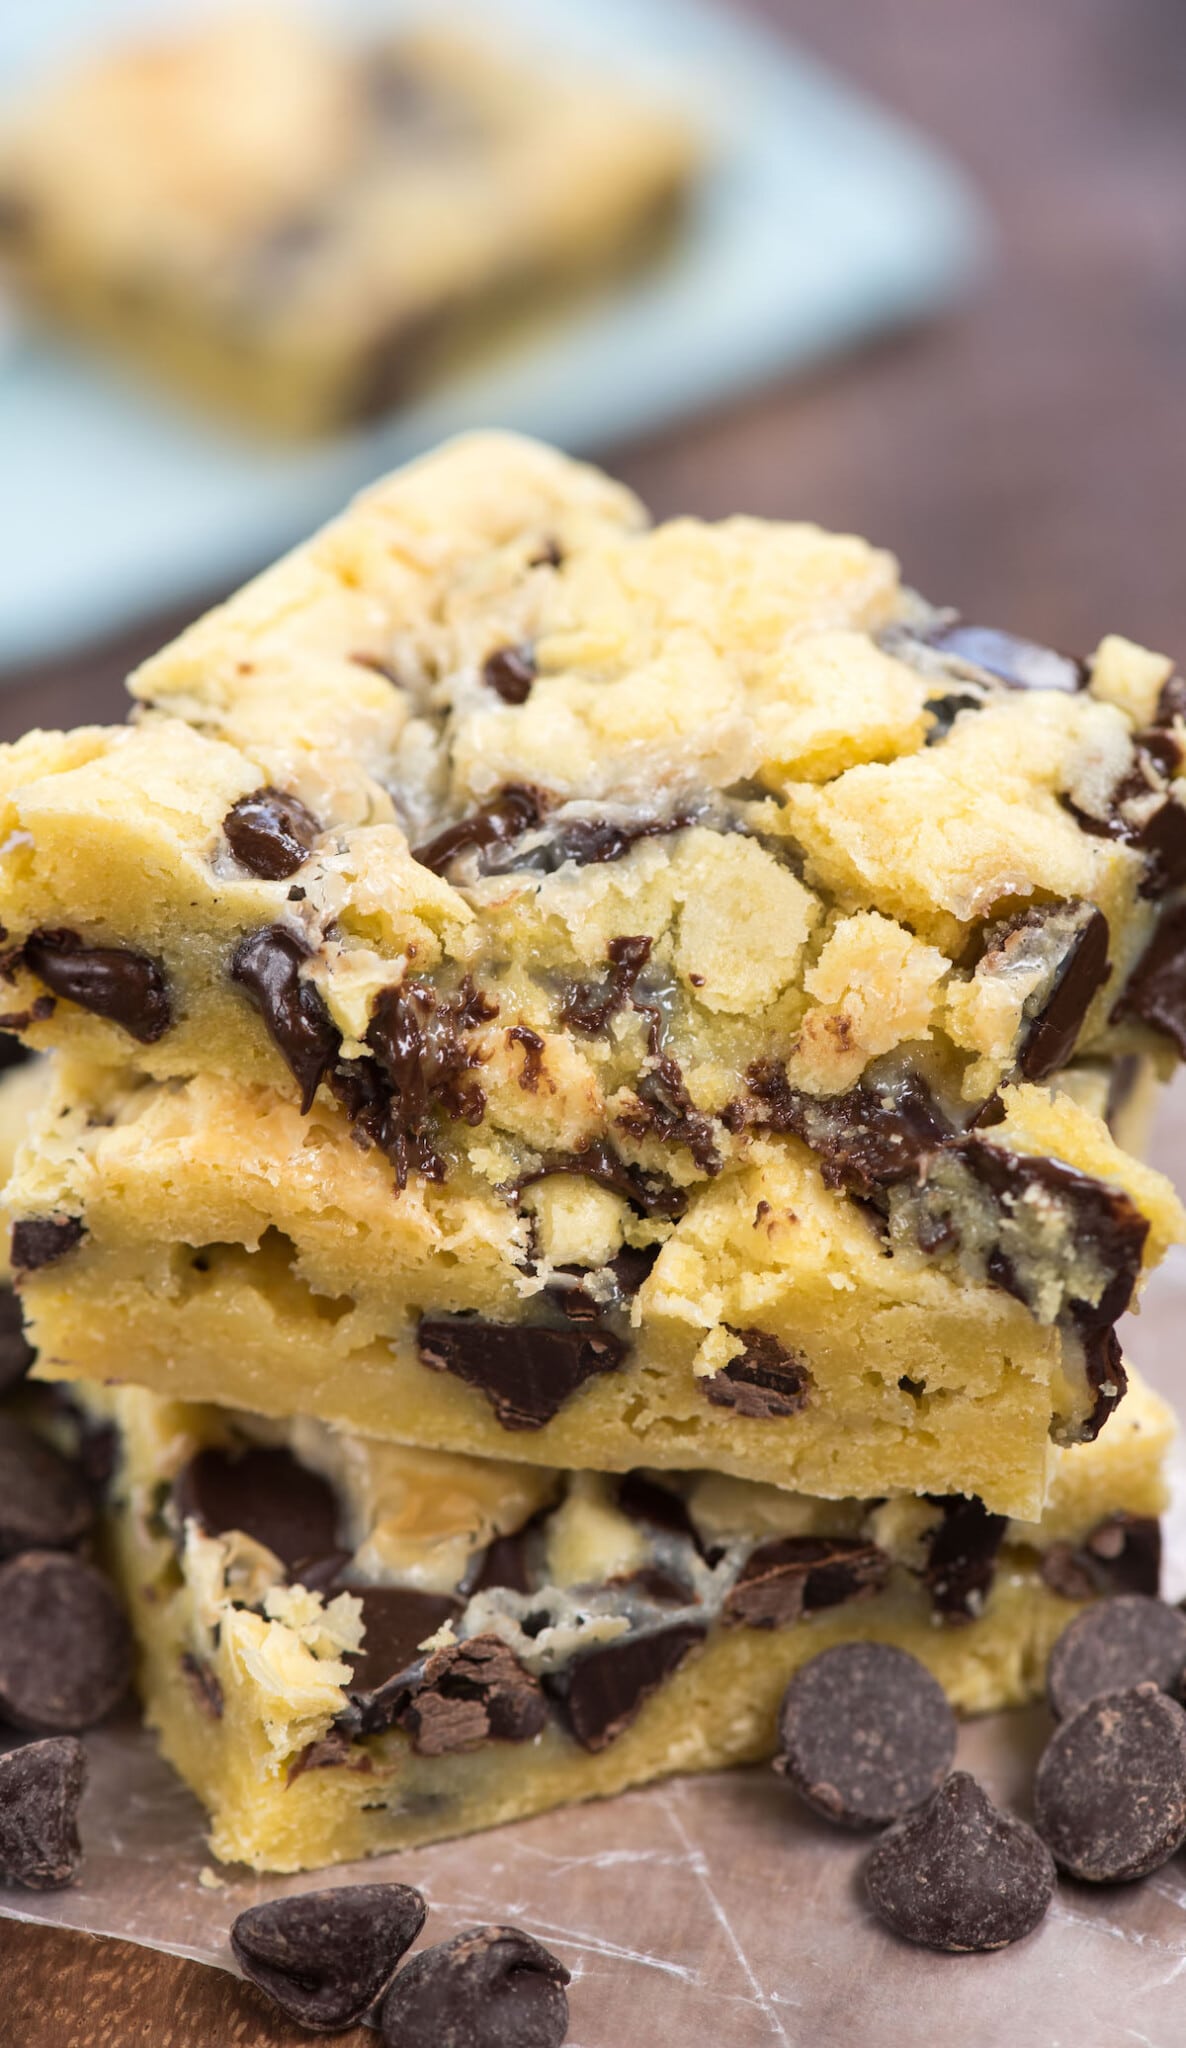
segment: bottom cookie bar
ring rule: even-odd
[[[109,1538],[140,1646],[144,1706],[164,1752],[211,1811],[213,1853],[267,1870],[297,1870],[464,1833],[664,1775],[758,1759],[774,1751],[778,1703],[792,1670],[824,1647],[852,1638],[895,1642],[923,1659],[964,1713],[1020,1702],[1038,1691],[1049,1648],[1079,1603],[1102,1591],[1156,1589],[1162,1458],[1173,1426],[1165,1405],[1140,1385],[1099,1442],[1059,1453],[1047,1510],[1040,1524],[1008,1523],[967,1499],[827,1502],[717,1475],[571,1474],[409,1450],[336,1434],[314,1423],[281,1424],[163,1401],[140,1390],[76,1389],[87,1427],[115,1427],[121,1440],[109,1502]]]

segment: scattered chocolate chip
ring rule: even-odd
[[[379,2015],[382,2039],[388,2048],[560,2048],[568,2028],[568,2006],[564,1989],[570,1973],[538,1942],[514,1928],[489,1926],[466,1930],[449,1941],[420,1952],[399,1972]]]
[[[1085,1882],[1110,1883],[1133,1881],[1164,1865],[1186,1838],[1186,1712],[1152,1682],[1097,1695],[1060,1723],[1039,1761],[1035,1785],[1035,1816],[1038,1829],[1060,1867]]]
[[[123,1697],[131,1677],[131,1644],[126,1621],[110,1583],[91,1566],[66,1553],[27,1551],[0,1566],[0,1718],[33,1732],[73,1733],[98,1723]]]
[[[1055,1869],[1047,1848],[1031,1828],[995,1808],[972,1776],[956,1771],[922,1810],[896,1823],[881,1838],[870,1857],[866,1873],[867,1892],[874,1910],[899,1936],[922,1945],[951,1952],[978,1952],[1001,1948],[1028,1935],[1043,1918],[1055,1891]]]
[[[1059,1720],[1076,1712],[1096,1696],[1152,1682],[1168,1693],[1175,1692],[1186,1666],[1186,1614],[1154,1598],[1132,1594],[1102,1600],[1074,1619],[1062,1633],[1052,1649],[1047,1670],[1047,1697],[1052,1712]]]
[[[522,1666],[502,1638],[492,1633],[475,1636],[433,1652],[425,1661],[421,1675],[409,1686],[406,1699],[395,1717],[397,1724],[412,1736],[412,1747],[419,1755],[436,1756],[472,1750],[491,1740],[521,1742],[533,1739],[545,1725],[548,1710],[539,1682]]]
[[[572,1029],[587,1035],[594,1035],[605,1030],[610,1020],[623,1006],[630,996],[641,972],[648,962],[653,946],[652,937],[644,935],[614,937],[606,948],[610,972],[598,982],[577,982],[567,991],[560,1008],[561,1020]]]
[[[142,953],[125,946],[87,946],[73,930],[41,929],[31,934],[22,947],[25,963],[55,994],[121,1026],[137,1041],[148,1045],[159,1040],[172,1023],[172,1010],[165,974],[159,963]]]
[[[1018,1049],[1017,1070],[1024,1079],[1039,1081],[1067,1063],[1091,1002],[1109,974],[1109,927],[1101,911],[1082,901],[1066,901],[1030,908],[985,929],[979,971],[1008,974],[1031,961],[1047,968],[1044,988],[1037,994],[1038,1008],[1027,1012]]]
[[[421,1362],[432,1370],[450,1372],[487,1397],[501,1426],[507,1430],[533,1430],[545,1426],[587,1379],[622,1366],[628,1347],[608,1330],[576,1326],[557,1328],[544,1325],[499,1324],[474,1317],[421,1318],[417,1337]]]
[[[389,1724],[406,1691],[406,1675],[424,1656],[419,1647],[446,1623],[455,1623],[462,1611],[462,1602],[453,1596],[396,1586],[358,1585],[340,1577],[333,1582],[332,1592],[346,1590],[361,1601],[364,1630],[361,1648],[350,1655],[352,1674],[348,1690],[355,1712],[350,1719],[357,1732],[372,1732]]]
[[[41,1218],[23,1218],[14,1223],[11,1235],[11,1257],[13,1266],[18,1274],[33,1272],[64,1257],[78,1245],[86,1233],[86,1226],[79,1217],[45,1217]]]
[[[688,1199],[686,1191],[675,1185],[667,1176],[627,1163],[604,1141],[594,1140],[578,1152],[546,1154],[539,1168],[524,1175],[515,1183],[505,1184],[505,1193],[519,1195],[523,1189],[550,1177],[567,1174],[588,1178],[622,1196],[644,1216],[675,1220],[684,1213]]]
[[[511,645],[495,650],[485,661],[482,671],[482,682],[492,690],[508,705],[519,706],[527,700],[537,673],[534,652],[529,645]]]
[[[824,1184],[864,1198],[918,1174],[922,1165],[950,1141],[954,1132],[922,1081],[914,1075],[891,1086],[861,1084],[841,1095],[817,1098],[791,1087],[782,1064],[764,1059],[751,1066],[746,1080],[762,1108],[762,1122],[772,1129],[797,1135],[820,1159]]]
[[[937,652],[949,658],[955,666],[985,674],[1015,689],[1078,692],[1086,687],[1090,677],[1084,663],[1030,641],[996,629],[957,623],[942,624],[917,636]]]
[[[387,1991],[401,1959],[423,1927],[427,1909],[422,1895],[410,1887],[391,1882],[347,1886],[277,1899],[242,1911],[231,1925],[230,1946],[245,1977],[265,1992],[296,2024],[317,2031],[337,2031],[358,2025]]]
[[[940,1685],[918,1660],[898,1648],[878,1643],[849,1643],[816,1654],[793,1675],[784,1697],[779,1718],[779,1751],[774,1765],[811,1808],[828,1819],[848,1828],[882,1827],[923,1805],[944,1782],[954,1757],[957,1731],[955,1717]]]
[[[373,1761],[368,1751],[357,1747],[344,1730],[334,1727],[325,1737],[307,1744],[290,1763],[286,1775],[286,1786],[290,1786],[307,1771],[330,1768],[342,1768],[366,1774],[373,1774]]]
[[[545,1047],[545,1039],[528,1027],[519,1025],[510,1028],[507,1033],[508,1041],[522,1046],[524,1055],[519,1077],[519,1086],[524,1092],[537,1093],[540,1085]]]
[[[813,1383],[805,1361],[782,1345],[772,1334],[753,1327],[732,1331],[745,1342],[742,1352],[714,1374],[697,1381],[711,1403],[729,1408],[749,1419],[776,1419],[800,1413],[808,1404]]]
[[[483,1553],[472,1575],[463,1584],[467,1597],[496,1587],[526,1594],[533,1590],[533,1577],[530,1561],[530,1539],[533,1526],[531,1522],[522,1529],[494,1539]]]
[[[685,1146],[699,1169],[711,1177],[720,1172],[723,1162],[717,1146],[713,1120],[697,1108],[685,1085],[680,1065],[672,1055],[656,1053],[652,1039],[651,1069],[635,1084],[634,1103],[616,1116],[617,1126],[639,1141],[653,1136],[668,1144]]]
[[[1040,1569],[1043,1582],[1062,1597],[1081,1602],[1105,1595],[1138,1594],[1156,1598],[1160,1584],[1161,1536],[1158,1520],[1119,1513],[1103,1522],[1078,1546],[1059,1541],[1041,1552]]]
[[[300,975],[300,969],[310,950],[301,936],[282,925],[273,925],[249,934],[237,946],[230,966],[231,979],[244,988],[258,1009],[269,1034],[300,1087],[302,1114],[310,1110],[319,1084],[337,1057],[341,1038],[318,988]]]
[[[539,825],[553,801],[547,793],[532,786],[511,785],[503,789],[492,802],[435,835],[433,839],[412,849],[412,858],[440,876],[446,872],[453,859],[463,852],[480,852],[512,842]]]
[[[9,1392],[25,1378],[37,1355],[24,1334],[20,1301],[11,1287],[0,1282],[0,1395]]]
[[[182,1671],[195,1701],[205,1715],[214,1721],[222,1718],[225,1704],[222,1686],[215,1672],[207,1662],[185,1651],[180,1660]]]
[[[1133,1017],[1170,1037],[1182,1057],[1186,1058],[1186,904],[1178,904],[1166,912],[1160,920],[1149,943],[1132,972],[1122,996],[1112,1012],[1113,1022]]]
[[[622,1638],[574,1657],[564,1668],[544,1679],[544,1686],[570,1733],[584,1749],[596,1753],[608,1747],[635,1719],[648,1698],[661,1687],[705,1637],[706,1624],[688,1620],[652,1631]]]
[[[977,1497],[949,1496],[937,1501],[942,1517],[927,1537],[927,1563],[923,1577],[936,1612],[949,1621],[970,1620],[980,1615],[995,1575],[997,1555],[1007,1528],[1007,1517],[989,1513]]]
[[[702,1543],[684,1500],[676,1490],[642,1470],[636,1469],[627,1473],[618,1483],[617,1502],[619,1510],[633,1520],[651,1528],[686,1540],[702,1553]]]
[[[800,1536],[770,1540],[752,1550],[724,1603],[722,1617],[726,1625],[771,1629],[792,1625],[804,1615],[878,1593],[887,1583],[892,1560],[874,1544],[859,1539]]]
[[[980,711],[984,706],[984,698],[970,692],[951,691],[926,699],[925,709],[931,715],[932,723],[927,732],[925,744],[929,746],[938,744],[948,737],[958,716],[965,711]]]
[[[27,1047],[20,1039],[7,1030],[0,1030],[0,1072],[6,1072],[14,1068],[27,1063],[34,1056],[31,1048]]]
[[[87,1774],[84,1748],[72,1734],[27,1743],[0,1757],[0,1877],[34,1891],[59,1889],[72,1883],[82,1857],[76,1819]]]
[[[445,1178],[446,1166],[432,1139],[433,1110],[475,1127],[485,1113],[485,1094],[472,1075],[484,1056],[470,1034],[497,1015],[499,1008],[467,979],[453,997],[444,997],[428,983],[413,981],[381,990],[374,1002],[365,1039],[377,1071],[362,1075],[358,1062],[340,1065],[331,1078],[334,1091],[356,1125],[383,1149],[396,1167],[397,1186],[404,1188],[410,1167],[437,1181]]]
[[[0,1414],[0,1557],[8,1557],[22,1551],[69,1549],[78,1544],[94,1523],[93,1503],[82,1468],[13,1417]]]
[[[527,864],[544,872],[553,872],[569,860],[578,866],[611,863],[623,858],[637,842],[652,837],[667,836],[686,828],[693,820],[688,812],[680,812],[673,815],[622,820],[578,818],[557,826],[548,843]]]
[[[298,1461],[286,1447],[256,1446],[232,1450],[209,1445],[194,1456],[173,1481],[173,1505],[179,1520],[195,1519],[210,1536],[238,1531],[267,1547],[298,1577],[301,1560],[315,1558],[334,1547],[339,1519],[338,1497],[325,1479]]]
[[[223,832],[237,862],[255,876],[271,880],[287,879],[303,865],[323,827],[299,799],[266,786],[238,800],[223,820]]]

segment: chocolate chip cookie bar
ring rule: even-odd
[[[1040,1693],[1047,1651],[1079,1603],[1116,1588],[1155,1590],[1168,1412],[1139,1382],[1100,1442],[1058,1452],[1047,1507],[1037,1524],[1010,1522],[969,1499],[825,1502],[717,1475],[637,1472],[616,1479],[407,1450],[340,1435],[311,1422],[275,1424],[123,1390],[79,1397],[122,1437],[109,1506],[112,1542],[140,1644],[143,1698],[164,1752],[210,1808],[214,1853],[262,1868],[294,1870],[469,1831],[669,1773],[756,1759],[774,1751],[779,1703],[791,1671],[829,1644],[856,1639],[896,1643],[923,1659],[961,1712],[978,1712]]]
[[[1186,1037],[1176,1005],[1186,931],[1181,685],[1167,660],[1113,637],[1082,663],[935,611],[903,587],[891,557],[853,537],[743,518],[648,527],[638,503],[598,473],[512,436],[473,436],[408,467],[138,671],[134,724],[30,736],[0,753],[0,900],[11,1029],[89,1060],[18,1184],[20,1259],[50,1370],[111,1372],[85,1287],[138,1321],[133,1345],[108,1317],[106,1342],[166,1392],[184,1356],[195,1393],[277,1413],[297,1405],[376,1434],[563,1465],[712,1464],[821,1494],[968,1490],[1004,1513],[1040,1510],[1050,1433],[1067,1440],[1097,1431],[1124,1390],[1114,1323],[1183,1219],[1166,1183],[1121,1152],[1096,1114],[1146,1060],[1167,1072]],[[165,1325],[184,1298],[185,1345]]]
[[[15,284],[55,320],[125,355],[190,394],[256,425],[293,434],[329,428],[382,411],[480,342],[509,332],[581,283],[657,253],[693,171],[697,148],[683,119],[560,61],[509,57],[495,40],[424,26],[378,44],[350,48],[292,12],[247,6],[222,10],[216,20],[122,46],[35,90],[0,133],[0,254]]]

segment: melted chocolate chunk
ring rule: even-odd
[[[619,936],[610,941],[607,951],[610,973],[599,982],[575,983],[565,995],[560,1012],[561,1020],[571,1028],[587,1035],[594,1035],[605,1030],[611,1018],[624,1006],[651,954],[653,941],[649,935]]]
[[[821,1176],[827,1186],[866,1198],[901,1181],[917,1176],[924,1163],[951,1139],[952,1129],[922,1081],[914,1076],[885,1089],[864,1082],[840,1096],[815,1097],[789,1086],[784,1066],[765,1059],[752,1065],[746,1077],[769,1128],[799,1136],[821,1160]]]
[[[485,661],[482,671],[482,681],[508,705],[517,706],[523,704],[529,696],[537,673],[534,652],[529,645],[511,645],[495,650]]]
[[[1155,715],[1155,726],[1159,728],[1171,728],[1177,718],[1186,719],[1186,675],[1174,674],[1165,683],[1160,693]]]
[[[235,859],[252,874],[267,880],[287,879],[303,865],[323,827],[299,799],[266,786],[238,800],[223,820],[223,831]]]
[[[1026,1021],[1018,1050],[1017,1071],[1026,1080],[1039,1081],[1067,1063],[1092,1000],[1109,975],[1109,928],[1103,914],[1089,904],[1066,902],[1029,909],[986,929],[982,964],[1007,972],[1012,958],[1024,955],[1030,935],[1040,938],[1056,922],[1068,926],[1068,942],[1040,1010]]]
[[[805,1362],[782,1345],[772,1334],[751,1327],[732,1331],[744,1341],[744,1350],[718,1372],[698,1382],[712,1404],[731,1408],[748,1419],[777,1419],[801,1412],[809,1400],[813,1382]]]
[[[621,1512],[633,1520],[651,1528],[689,1541],[700,1555],[704,1555],[704,1546],[686,1505],[679,1493],[644,1471],[636,1469],[626,1474],[619,1482],[617,1504]]]
[[[364,1733],[389,1725],[405,1689],[406,1673],[422,1659],[420,1645],[446,1624],[458,1620],[464,1603],[453,1595],[433,1593],[405,1587],[350,1584],[348,1578],[340,1576],[333,1583],[333,1592],[348,1591],[361,1601],[364,1630],[361,1648],[351,1654],[352,1676],[348,1691]]]
[[[527,864],[551,873],[569,860],[578,866],[610,863],[622,858],[637,842],[651,837],[666,836],[686,828],[693,821],[688,813],[678,813],[671,816],[632,820],[628,822],[605,819],[575,819],[557,827],[546,846],[531,857]]]
[[[1186,1839],[1186,1712],[1151,1683],[1097,1695],[1060,1724],[1039,1761],[1034,1793],[1036,1826],[1059,1866],[1081,1881],[1111,1884],[1136,1880],[1163,1866]]]
[[[528,1523],[525,1527],[511,1534],[495,1538],[482,1555],[475,1572],[464,1584],[467,1597],[496,1587],[526,1594],[534,1590],[530,1558],[530,1541],[534,1523]]]
[[[545,1040],[536,1032],[525,1026],[514,1026],[507,1033],[508,1040],[523,1047],[523,1062],[519,1077],[519,1086],[524,1092],[537,1093],[540,1085],[545,1047]]]
[[[661,1629],[620,1639],[573,1658],[567,1666],[544,1680],[545,1687],[568,1731],[584,1749],[596,1753],[608,1747],[635,1719],[648,1698],[676,1671],[688,1654],[698,1646],[708,1630],[705,1623],[686,1620]]]
[[[1032,1828],[995,1808],[970,1774],[954,1772],[924,1808],[893,1825],[879,1840],[866,1869],[868,1898],[879,1917],[902,1938],[936,1949],[960,1953],[997,1950],[1031,1933],[1047,1912],[1055,1890],[1055,1869],[1048,1851]]]
[[[63,1455],[13,1417],[0,1414],[0,1558],[28,1550],[63,1550],[75,1547],[94,1525],[94,1507],[82,1466]]]
[[[622,1366],[628,1347],[608,1330],[576,1326],[556,1328],[545,1325],[498,1324],[479,1318],[421,1318],[418,1335],[420,1361],[435,1371],[448,1371],[482,1393],[490,1402],[500,1426],[507,1430],[533,1430],[544,1426],[587,1379]]]
[[[1168,1693],[1179,1693],[1186,1668],[1186,1615],[1160,1600],[1136,1595],[1123,1595],[1100,1601],[1073,1620],[1055,1642],[1047,1668],[1047,1698],[1052,1712],[1059,1720],[1076,1712],[1094,1697],[1150,1682]]]
[[[493,847],[511,843],[540,824],[554,800],[545,792],[532,786],[511,785],[503,789],[492,802],[435,835],[433,839],[412,849],[412,858],[441,876],[459,854],[472,851],[483,852]]]
[[[927,698],[925,708],[931,715],[932,724],[928,731],[925,744],[929,746],[938,744],[948,737],[958,716],[966,710],[977,711],[983,709],[984,700],[981,696],[967,692],[954,691]]]
[[[1131,1016],[1170,1037],[1182,1057],[1186,1059],[1186,904],[1178,904],[1164,914],[1130,977],[1126,988],[1112,1014],[1115,1022]]]
[[[182,1671],[195,1702],[207,1717],[216,1721],[222,1718],[224,1711],[224,1697],[221,1684],[210,1664],[188,1652],[183,1652],[180,1661]]]
[[[159,963],[142,953],[125,946],[88,946],[75,932],[65,929],[40,929],[29,936],[21,950],[26,964],[58,997],[71,1000],[85,1010],[118,1024],[140,1043],[151,1044],[159,1040],[172,1024],[172,1009],[165,974]]]
[[[882,1827],[923,1805],[944,1783],[956,1751],[957,1723],[941,1687],[921,1662],[898,1648],[878,1643],[852,1643],[830,1648],[810,1659],[791,1679],[782,1704],[779,1721],[779,1751],[774,1767],[814,1811],[839,1825],[851,1828]]]
[[[395,1717],[398,1725],[411,1735],[413,1748],[419,1755],[436,1756],[473,1750],[492,1740],[523,1742],[538,1736],[547,1721],[547,1707],[539,1682],[520,1664],[502,1638],[492,1633],[479,1635],[432,1653],[411,1685]]]
[[[939,1501],[943,1518],[929,1535],[927,1563],[924,1576],[936,1612],[951,1622],[974,1619],[981,1612],[995,1575],[997,1555],[1006,1533],[1007,1517],[989,1513],[977,1497],[949,1496]]]
[[[14,1068],[27,1063],[33,1056],[32,1049],[23,1044],[21,1040],[5,1030],[0,1030],[0,1072],[6,1072]]]
[[[237,947],[230,966],[231,978],[246,990],[258,1009],[269,1034],[300,1086],[302,1114],[309,1112],[321,1081],[336,1060],[341,1038],[318,988],[300,976],[300,968],[311,952],[301,936],[283,925],[272,925],[246,936]]]
[[[875,1545],[858,1539],[805,1536],[775,1539],[754,1548],[724,1602],[723,1618],[727,1625],[772,1629],[791,1625],[810,1613],[878,1593],[886,1585],[892,1560]]]
[[[1054,1543],[1041,1553],[1040,1568],[1043,1582],[1060,1596],[1073,1601],[1088,1601],[1103,1595],[1137,1594],[1156,1598],[1160,1583],[1161,1547],[1160,1525],[1155,1519],[1118,1514],[1101,1523],[1082,1544]]]
[[[1110,791],[1107,813],[1102,816],[1087,812],[1066,796],[1062,801],[1084,831],[1129,845],[1144,856],[1146,871],[1139,891],[1145,897],[1163,895],[1186,880],[1186,807],[1171,794],[1171,782],[1181,764],[1181,750],[1172,735],[1154,728],[1136,735],[1132,765]]]
[[[1090,678],[1084,663],[1030,641],[999,630],[958,623],[942,624],[917,636],[931,648],[950,659],[954,665],[983,673],[1013,689],[1077,692],[1085,688]]]
[[[177,1476],[173,1485],[173,1504],[179,1520],[195,1519],[208,1535],[239,1531],[269,1549],[298,1578],[301,1561],[318,1556],[334,1547],[340,1513],[337,1498],[331,1486],[284,1447],[252,1446],[236,1451],[210,1445],[197,1453]]]
[[[20,1729],[49,1733],[74,1733],[98,1723],[122,1698],[131,1679],[131,1640],[123,1612],[109,1582],[91,1566],[66,1552],[27,1551],[0,1566],[0,1717]]]
[[[497,1015],[497,1007],[467,981],[454,998],[443,998],[428,984],[412,981],[380,991],[374,1002],[366,1037],[385,1084],[377,1096],[373,1091],[364,1102],[351,1092],[354,1069],[338,1068],[334,1088],[352,1116],[395,1164],[398,1187],[404,1188],[410,1167],[437,1181],[445,1178],[446,1164],[432,1141],[432,1117],[437,1107],[449,1117],[476,1127],[485,1113],[485,1096],[472,1075],[482,1056],[469,1041],[470,1032]]]
[[[20,1302],[12,1288],[0,1282],[0,1395],[8,1393],[24,1379],[37,1355],[24,1334]]]
[[[670,1054],[652,1055],[652,1069],[637,1083],[634,1106],[616,1117],[617,1125],[638,1140],[654,1135],[666,1143],[686,1146],[699,1169],[711,1177],[720,1172],[723,1162],[717,1147],[712,1119],[697,1109],[687,1089],[679,1064]]]
[[[449,1941],[420,1952],[399,1973],[384,2002],[379,2019],[385,2048],[559,2048],[568,2030],[568,2009],[564,1988],[570,1972],[538,1942],[514,1928],[489,1926],[468,1929]]]
[[[570,1174],[587,1178],[621,1195],[644,1216],[675,1220],[684,1213],[688,1199],[686,1191],[674,1185],[666,1176],[624,1162],[605,1141],[595,1140],[578,1152],[546,1154],[542,1165],[508,1186],[507,1191],[519,1194],[525,1188],[552,1176]]]
[[[60,1889],[74,1881],[82,1856],[76,1820],[87,1773],[85,1751],[76,1738],[69,1735],[28,1743],[0,1757],[0,1876],[29,1890]]]
[[[14,1269],[20,1274],[36,1271],[66,1256],[81,1242],[86,1233],[86,1226],[80,1218],[74,1217],[23,1218],[14,1223],[11,1235],[11,1258]]]
[[[342,1768],[367,1774],[373,1774],[373,1761],[368,1751],[356,1748],[348,1735],[339,1728],[332,1728],[327,1736],[306,1745],[289,1765],[286,1776],[286,1785],[290,1785],[306,1771],[330,1768]]]
[[[356,2026],[386,1993],[402,1958],[422,1928],[428,1910],[420,1892],[391,1882],[340,1887],[272,1900],[240,1912],[230,1928],[230,1946],[245,1977],[264,1991],[294,2023],[316,2031],[337,2031]]]

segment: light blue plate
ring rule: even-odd
[[[656,87],[689,109],[711,139],[711,158],[688,231],[670,259],[644,277],[370,428],[307,447],[275,449],[250,445],[44,336],[20,332],[0,348],[0,666],[42,658],[239,579],[321,521],[365,481],[446,435],[477,424],[511,426],[586,452],[639,434],[939,305],[967,284],[987,244],[982,216],[959,176],[926,142],[757,26],[692,0],[486,0],[480,18],[506,20],[508,41],[558,46]],[[0,88],[15,91],[27,69],[128,17],[161,16],[146,0],[37,0],[37,5],[0,7]],[[338,23],[408,13],[399,0],[324,0]]]

